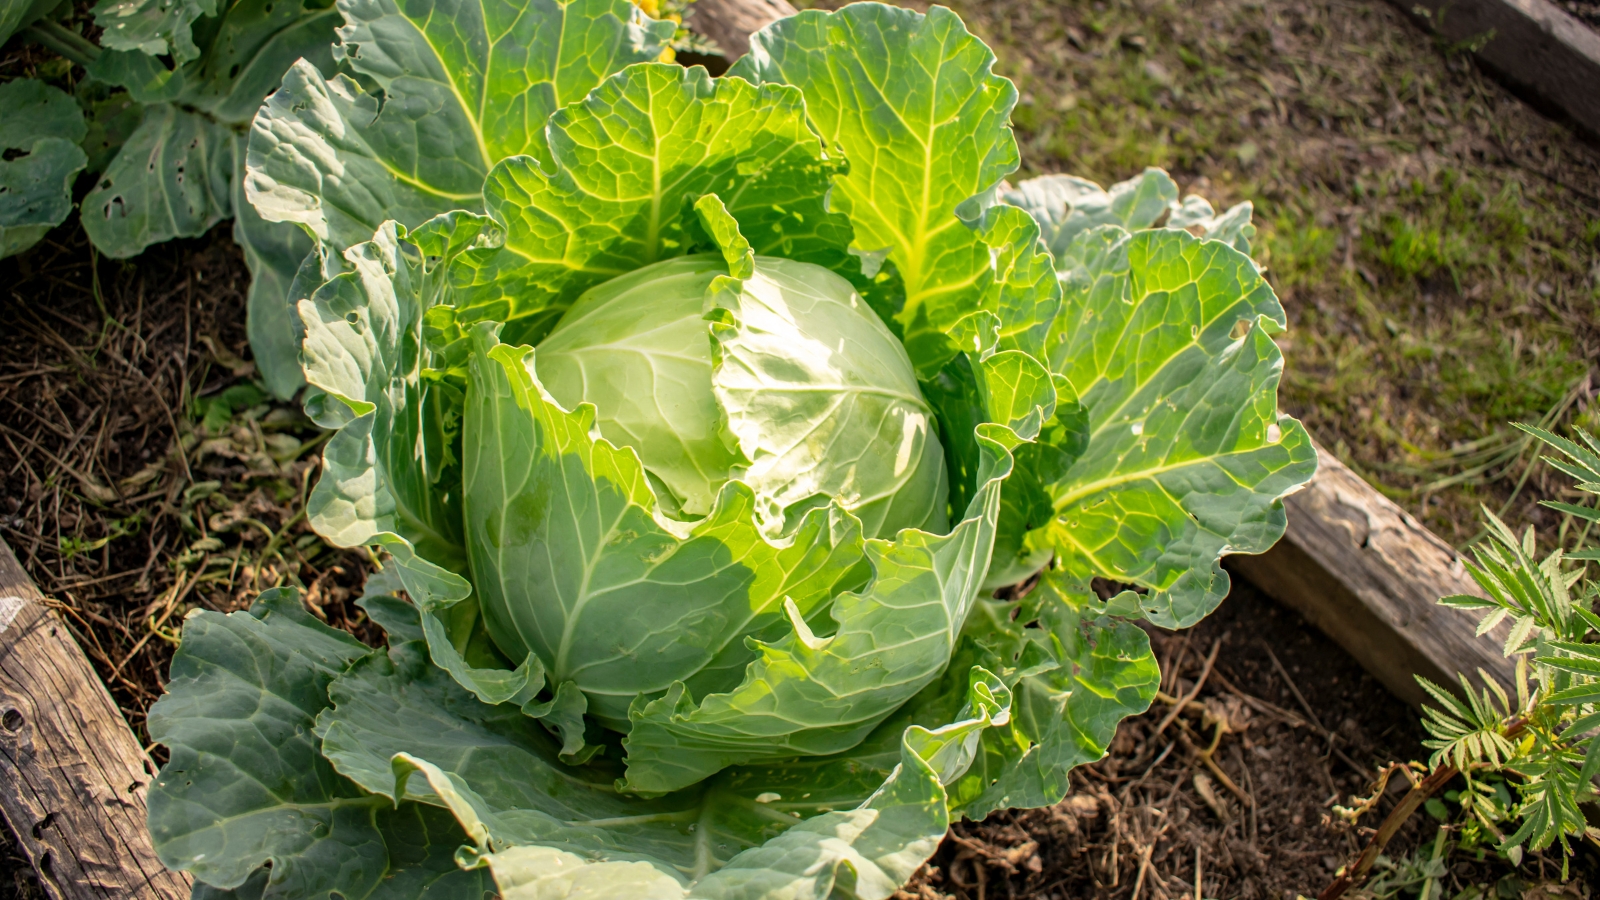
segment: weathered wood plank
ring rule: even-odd
[[[714,41],[723,50],[730,63],[742,56],[749,50],[749,35],[773,21],[796,13],[797,9],[786,0],[698,0],[688,7],[685,26]]]
[[[1297,611],[1343,647],[1396,695],[1417,706],[1427,698],[1412,676],[1419,674],[1443,685],[1454,686],[1457,672],[1475,673],[1480,666],[1509,687],[1514,667],[1499,650],[1506,627],[1482,638],[1475,636],[1475,616],[1436,605],[1439,597],[1454,594],[1482,594],[1453,549],[1319,446],[1319,472],[1305,489],[1287,499],[1288,529],[1284,539],[1262,556],[1229,556],[1229,566],[1277,600]]]
[[[50,609],[5,542],[0,541],[0,807],[50,896],[59,900],[100,900],[106,898],[177,900],[190,895],[190,879],[167,870],[157,859],[145,823],[145,791],[155,769],[103,685],[58,615]]]
[[[1449,40],[1476,46],[1476,57],[1513,87],[1537,102],[1554,107],[1569,116],[1592,136],[1600,137],[1600,35],[1548,0],[1391,0],[1424,27]]]

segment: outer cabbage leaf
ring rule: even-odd
[[[987,419],[991,405],[1017,405],[1011,413],[1019,434],[1033,442],[1015,448],[1015,465],[1004,490],[996,529],[995,546],[985,584],[987,589],[1018,583],[1049,562],[1050,553],[1028,545],[1027,532],[1049,521],[1052,512],[1042,486],[1044,472],[1063,471],[1086,439],[1086,422],[1081,408],[1074,402],[1065,384],[1025,352],[1001,349],[1003,321],[991,312],[979,311],[958,322],[950,337],[960,346],[971,349],[945,366],[933,380],[922,383],[925,395],[939,409],[945,452],[950,465],[953,503],[964,503],[982,459],[975,433],[977,425]],[[1056,402],[1032,415],[1026,399],[1035,392],[1050,391]]]
[[[1229,579],[1218,563],[1222,553],[1263,553],[1285,530],[1282,497],[1308,481],[1315,469],[1315,454],[1303,426],[1277,411],[1276,396],[1283,356],[1270,337],[1285,327],[1283,308],[1250,259],[1222,242],[1201,240],[1174,228],[1129,233],[1118,226],[1102,226],[1080,233],[1068,253],[1084,262],[1066,278],[1063,312],[1055,329],[1050,361],[1064,392],[1077,398],[1088,414],[1088,445],[1065,472],[1046,486],[1056,519],[1029,536],[1033,546],[1052,549],[1063,574],[1084,588],[1094,575],[1144,587],[1143,612],[1153,623],[1184,628],[1210,612],[1227,593]]]
[[[674,26],[645,18],[629,0],[539,0],[524,6],[448,0],[400,6],[391,0],[340,0],[345,21],[339,53],[349,66],[382,89],[382,100],[345,74],[326,79],[311,66],[294,66],[254,120],[250,142],[247,195],[267,221],[298,223],[337,253],[369,238],[384,220],[394,219],[411,228],[435,215],[457,209],[481,210],[484,177],[500,159],[536,150],[545,119],[558,108],[583,97],[610,74],[631,63],[657,58]]]
[[[195,875],[199,897],[239,887],[242,897],[415,898],[432,891],[457,896],[488,887],[480,874],[460,871],[452,857],[463,836],[449,816],[431,807],[409,803],[398,806],[362,790],[333,771],[311,732],[316,715],[327,705],[328,682],[369,649],[346,634],[332,630],[306,613],[294,591],[265,592],[248,613],[195,612],[186,622],[182,644],[173,661],[168,693],[150,710],[151,738],[169,746],[171,758],[158,774],[149,796],[149,823],[159,857],[169,867]],[[270,879],[257,868],[271,862]]]
[[[1135,178],[1113,185],[1109,192],[1094,182],[1076,176],[1056,174],[1041,176],[1021,182],[1014,188],[1002,189],[1002,200],[1026,211],[1039,223],[1042,238],[1064,271],[1072,267],[1063,261],[1069,256],[1073,241],[1080,233],[1099,225],[1118,225],[1128,230],[1147,229],[1177,204],[1178,187],[1164,170],[1151,167]]]
[[[459,574],[466,566],[456,485],[459,475],[446,432],[448,419],[459,414],[460,395],[449,384],[424,378],[423,315],[436,300],[441,273],[456,254],[483,238],[491,222],[468,213],[454,213],[432,220],[403,242],[397,225],[388,222],[371,241],[346,251],[352,271],[334,277],[298,306],[305,333],[302,351],[308,383],[323,393],[311,409],[318,423],[338,429],[324,449],[324,471],[308,501],[308,517],[320,535],[338,546],[384,545],[394,556],[400,580],[425,613],[424,626],[436,660],[487,702],[529,702],[544,683],[543,667],[531,655],[512,668],[491,649],[477,625],[477,605],[468,582]]]
[[[754,792],[743,796],[726,793],[708,803],[705,789],[650,801],[624,795],[613,786],[621,767],[603,758],[576,767],[560,761],[561,742],[514,706],[484,704],[437,666],[429,664],[418,611],[398,601],[387,601],[387,610],[368,601],[368,610],[389,630],[390,650],[356,664],[330,691],[334,706],[324,711],[316,729],[335,768],[368,790],[396,800],[412,799],[464,807],[478,823],[468,830],[482,836],[487,849],[544,841],[587,854],[640,854],[692,871],[699,857],[708,868],[781,833],[796,820],[753,801]],[[410,758],[405,770],[430,765],[429,777],[398,779],[394,759],[401,753]]]
[[[899,761],[896,735],[909,724],[948,721],[976,685],[976,673],[995,673],[1010,713],[985,730],[967,735],[975,743],[961,748],[966,755],[943,776],[952,814],[978,821],[995,809],[1042,807],[1058,802],[1070,788],[1068,776],[1073,767],[1103,758],[1122,718],[1147,710],[1161,679],[1145,633],[1121,617],[1138,612],[1136,596],[1130,591],[1104,604],[1091,595],[1066,591],[1060,579],[1049,574],[1023,601],[980,600],[970,616],[947,672],[885,722],[862,744],[841,756],[797,760],[786,763],[787,783],[808,792],[812,783],[828,786],[884,777]],[[813,802],[834,803],[838,795],[825,788],[811,795]],[[838,769],[848,765],[849,777]]]
[[[48,231],[65,220],[72,207],[71,189],[76,175],[86,165],[86,156],[78,144],[87,133],[83,116],[72,96],[32,79],[15,79],[0,86],[0,151],[6,151],[6,158],[0,161],[0,259],[24,251],[39,241]]]
[[[1168,227],[1185,229],[1199,237],[1226,243],[1247,256],[1251,253],[1250,239],[1255,235],[1256,229],[1252,222],[1253,204],[1249,201],[1240,202],[1221,213],[1216,213],[1209,202],[1200,196],[1192,194],[1184,198],[1183,203],[1172,210],[1167,222]]]
[[[1099,602],[1093,594],[1066,590],[1053,572],[1022,603],[983,602],[968,624],[963,648],[973,656],[953,659],[952,668],[974,664],[994,667],[1011,689],[1014,698],[1010,722],[984,733],[981,752],[964,777],[950,787],[952,810],[977,821],[996,809],[1045,807],[1060,801],[1070,790],[1069,773],[1076,766],[1103,758],[1121,720],[1147,710],[1159,686],[1161,675],[1144,630],[1116,616],[1137,612],[1136,596],[1129,591],[1109,604]]]
[[[234,237],[242,249],[251,280],[247,300],[247,330],[254,359],[266,387],[277,397],[290,397],[305,383],[299,360],[298,302],[306,298],[304,284],[297,290],[296,280],[309,261],[312,274],[320,276],[320,267],[315,244],[302,230],[289,224],[265,222],[243,197],[243,150],[236,142],[231,204],[235,214]]]
[[[464,562],[459,523],[459,499],[434,489],[444,462],[427,440],[437,392],[421,374],[421,318],[433,295],[430,285],[438,276],[427,269],[416,246],[403,240],[399,227],[390,222],[369,241],[346,252],[350,270],[325,283],[298,308],[306,332],[302,349],[308,381],[345,407],[343,427],[330,441],[324,455],[326,471],[311,494],[307,513],[318,533],[342,547],[378,543],[383,535],[393,535],[436,563],[454,569]],[[478,235],[470,217],[458,239],[468,243]],[[458,222],[446,219],[439,226],[453,226]]]
[[[985,730],[1008,721],[1011,695],[995,676],[975,668],[958,694],[967,701],[933,729],[898,723],[894,733],[875,736],[886,765],[867,771],[844,756],[814,767],[801,793],[787,793],[794,784],[786,767],[736,769],[683,792],[651,800],[619,794],[612,784],[618,766],[603,759],[576,767],[558,763],[558,743],[535,724],[508,708],[483,705],[427,662],[415,611],[399,601],[372,598],[366,608],[390,632],[390,651],[361,660],[330,690],[336,704],[323,712],[317,727],[334,765],[376,794],[443,805],[453,811],[476,847],[461,854],[464,864],[488,865],[505,896],[547,896],[538,891],[584,888],[595,898],[829,897],[836,888],[853,897],[886,898],[932,853],[949,822],[942,781],[957,778],[970,763]]]
[[[944,336],[957,320],[972,311],[972,297],[985,295],[995,273],[989,245],[951,213],[976,221],[985,198],[1020,161],[1008,120],[1018,94],[1010,81],[992,73],[993,53],[948,10],[935,6],[927,15],[874,3],[855,3],[835,12],[807,11],[775,22],[751,37],[751,50],[729,73],[755,81],[792,84],[805,94],[807,117],[832,152],[841,152],[850,165],[847,174],[837,179],[831,207],[847,215],[855,231],[854,249],[867,258],[892,261],[905,292],[893,313],[921,375],[935,374],[957,351]]]
[[[231,214],[230,183],[234,165],[234,138],[228,128],[201,114],[170,104],[146,106],[143,120],[82,203],[82,223],[91,240],[100,251],[114,258],[132,257],[151,244],[182,236],[198,236]]]
[[[93,8],[96,23],[102,30],[100,44],[109,50],[138,52],[151,56],[170,55],[181,63],[199,57],[201,51],[193,39],[192,28],[200,17],[216,15],[217,9],[216,0],[100,0]]]
[[[1177,185],[1165,171],[1151,166],[1137,177],[1113,185],[1109,190],[1080,177],[1057,174],[1036,177],[1001,191],[1002,200],[1028,212],[1039,223],[1043,238],[1062,270],[1071,269],[1079,263],[1068,254],[1077,235],[1095,226],[1113,224],[1132,231],[1148,228],[1167,215],[1167,227],[1188,229],[1197,236],[1227,243],[1246,255],[1250,253],[1249,239],[1256,233],[1251,221],[1252,206],[1247,200],[1218,215],[1203,197],[1191,194],[1179,204]]]
[[[740,79],[711,79],[703,68],[647,63],[610,77],[583,101],[556,112],[547,126],[549,146],[542,155],[509,158],[495,167],[483,189],[489,212],[505,231],[504,248],[492,253],[464,255],[455,299],[465,322],[485,318],[508,324],[507,340],[535,339],[584,289],[657,260],[685,254],[704,238],[692,205],[706,194],[718,194],[757,254],[837,266],[846,258],[849,224],[826,208],[832,167],[807,125],[801,93],[781,86],[754,87]]]

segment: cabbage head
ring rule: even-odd
[[[150,795],[150,826],[164,863],[195,875],[200,893],[258,897],[889,897],[932,853],[953,818],[1058,802],[1074,766],[1101,757],[1120,719],[1148,707],[1160,678],[1139,618],[1174,627],[1198,621],[1227,593],[1222,554],[1265,550],[1284,530],[1281,497],[1310,477],[1316,459],[1303,429],[1275,407],[1284,312],[1248,254],[1248,207],[1217,216],[1155,169],[1109,190],[1064,175],[1006,185],[1020,158],[1008,122],[1017,92],[955,15],[862,3],[774,22],[726,76],[654,61],[669,30],[622,0],[535,0],[522,7],[340,0],[343,74],[295,65],[252,125],[245,192],[263,219],[298,223],[319,248],[296,279],[307,411],[332,432],[307,512],[322,539],[383,554],[361,604],[388,642],[375,650],[316,621],[291,590],[267,592],[246,612],[191,616],[149,730],[172,754]],[[1097,578],[1127,588],[1107,601],[1090,586]]]

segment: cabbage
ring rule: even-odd
[[[386,553],[361,603],[388,641],[373,651],[315,621],[289,590],[264,594],[248,612],[191,616],[149,731],[171,754],[150,796],[150,824],[161,858],[211,891],[253,896],[385,896],[888,897],[933,851],[952,818],[1059,801],[1073,767],[1103,755],[1119,720],[1148,706],[1160,679],[1139,619],[1189,625],[1227,593],[1222,553],[1264,551],[1284,530],[1281,497],[1311,477],[1315,457],[1303,428],[1275,408],[1284,312],[1239,243],[1248,223],[1177,195],[1160,172],[1104,192],[1087,182],[1002,184],[1019,159],[1007,121],[1017,93],[954,14],[862,3],[774,22],[726,77],[636,58],[660,30],[620,0],[535,1],[524,9],[339,0],[351,78],[296,65],[252,126],[246,190],[263,219],[299,223],[321,249],[297,280],[308,413],[332,430],[307,514],[324,540]],[[1107,602],[1090,588],[1096,577],[1131,587]],[[1031,592],[993,590],[1038,575]],[[527,38],[507,54],[508,27]]]
[[[735,476],[756,491],[758,513],[768,531],[793,530],[796,504],[837,497],[873,537],[890,537],[906,526],[942,533],[948,528],[946,471],[932,411],[922,395],[905,349],[844,278],[821,266],[778,258],[758,257],[734,307],[705,308],[706,291],[727,265],[715,255],[694,255],[656,263],[592,288],[579,299],[538,347],[536,366],[541,383],[568,410],[583,402],[594,404],[602,437],[639,453],[658,499],[676,513],[705,517],[722,485]]]

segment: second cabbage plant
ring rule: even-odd
[[[339,0],[341,50],[363,78],[296,65],[254,120],[244,188],[263,219],[299,223],[319,248],[296,279],[308,411],[333,434],[309,513],[323,538],[388,554],[361,602],[388,639],[378,650],[321,624],[286,590],[263,595],[248,613],[192,615],[149,730],[172,754],[150,796],[150,825],[165,863],[195,875],[201,895],[266,897],[888,897],[933,851],[952,818],[1059,801],[1073,766],[1101,757],[1119,720],[1148,706],[1160,678],[1138,617],[1172,628],[1193,624],[1227,594],[1221,554],[1264,551],[1284,530],[1281,497],[1310,477],[1316,458],[1303,428],[1275,408],[1283,311],[1248,254],[1248,207],[1217,215],[1155,170],[1110,190],[1059,175],[1007,186],[1020,158],[1008,122],[1017,92],[955,15],[863,3],[774,22],[727,76],[651,61],[670,32],[621,0],[441,5]]]

